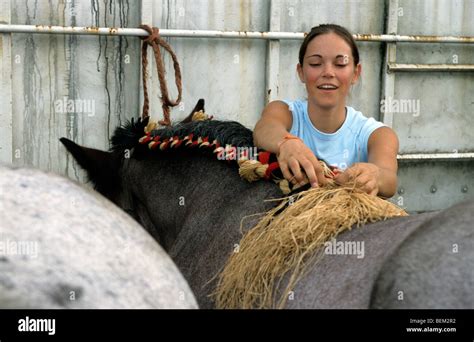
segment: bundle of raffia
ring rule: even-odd
[[[326,186],[309,190],[284,198],[280,204],[265,214],[258,224],[244,235],[240,243],[238,252],[231,255],[219,276],[214,299],[218,308],[283,308],[291,291],[308,270],[308,266],[314,264],[322,254],[322,248],[326,242],[334,238],[343,231],[369,223],[407,215],[405,211],[391,203],[378,197],[370,195],[358,189],[353,185],[338,186],[332,180]],[[332,172],[326,168],[326,174]]]

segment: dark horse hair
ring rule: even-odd
[[[209,141],[217,140],[221,146],[229,145],[237,147],[253,147],[253,141],[252,131],[241,124],[234,121],[207,120],[203,121],[198,121],[182,122],[172,126],[156,129],[151,132],[151,137],[160,136],[161,139],[166,139],[174,137],[184,138],[186,136],[192,134],[196,137],[208,137]],[[145,135],[144,129],[148,123],[148,117],[143,120],[141,119],[128,121],[124,126],[116,128],[114,134],[111,139],[111,151],[120,152],[141,146],[147,146],[139,143],[139,139]]]
[[[236,121],[207,120],[203,121],[191,121],[185,120],[175,125],[154,130],[150,134],[151,138],[159,136],[161,140],[177,137],[181,139],[191,134],[195,137],[207,137],[209,142],[217,140],[220,146],[245,147],[249,148],[253,147],[253,136],[252,131]],[[136,122],[133,118],[122,127],[117,127],[111,140],[111,151],[122,154],[126,150],[134,149],[133,157],[137,159],[141,159],[147,156],[151,156],[153,152],[161,149],[150,150],[147,145],[139,143],[139,139],[145,136],[144,130],[148,123],[148,117],[143,120],[139,118]],[[188,151],[192,153],[199,153],[205,155],[213,155],[213,149],[201,148],[181,148],[166,149],[160,153],[170,153],[173,151]],[[307,184],[290,192],[292,195],[306,190],[310,188],[310,184]],[[278,178],[284,178],[279,167],[271,173]],[[271,154],[270,161],[276,162],[277,158],[275,154]],[[280,214],[280,211],[274,214],[276,215]],[[185,146],[184,143],[179,146]]]

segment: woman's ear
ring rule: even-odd
[[[352,78],[351,84],[354,85],[358,80],[361,74],[362,68],[360,62],[355,68],[353,79]]]
[[[302,83],[305,83],[302,67],[299,62],[297,65],[297,71],[299,78]]]

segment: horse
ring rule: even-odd
[[[0,308],[5,309],[194,309],[198,308],[195,298],[184,278],[170,258],[148,233],[131,217],[95,191],[87,189],[66,178],[39,170],[0,165],[0,210],[2,218],[0,222]]]
[[[251,184],[240,179],[236,164],[218,160],[199,147],[190,148],[162,149],[164,145],[172,143],[172,137],[192,134],[219,141],[220,145],[253,146],[252,132],[238,123],[212,120],[201,122],[184,121],[174,126],[159,129],[154,136],[161,139],[152,150],[140,142],[148,120],[131,121],[126,127],[116,128],[110,151],[102,151],[78,145],[63,137],[61,141],[88,175],[97,190],[132,215],[166,250],[187,280],[201,308],[215,308],[213,295],[219,273],[232,253],[238,253],[242,232],[251,228],[257,220],[254,214],[265,212],[275,206],[275,201],[268,200],[282,197],[279,187],[271,182],[261,181]],[[289,295],[285,308],[347,309],[388,308],[474,308],[472,272],[470,266],[474,260],[474,252],[471,226],[474,203],[469,202],[441,212],[429,212],[370,224],[344,232],[337,237],[338,242],[360,242],[364,244],[364,256],[360,258],[352,254],[324,253],[318,261],[311,265]],[[451,252],[455,243],[458,247],[458,253]],[[197,141],[191,139],[187,142],[192,146]]]

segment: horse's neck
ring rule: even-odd
[[[162,154],[164,155],[150,157],[135,163],[129,171],[130,182],[134,183],[133,194],[140,206],[142,214],[146,211],[149,219],[153,224],[159,235],[165,248],[170,246],[179,234],[186,221],[197,219],[199,215],[211,215],[219,210],[219,206],[225,201],[231,200],[236,195],[228,189],[237,189],[244,184],[239,178],[237,170],[224,162],[213,160],[209,157],[200,155],[184,155]]]

